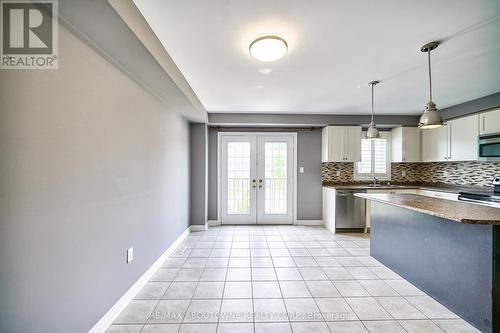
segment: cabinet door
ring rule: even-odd
[[[341,127],[328,126],[323,129],[322,136],[322,162],[345,162],[344,147],[344,129]]]
[[[443,126],[435,129],[431,129],[431,131],[435,131],[435,140],[434,144],[436,148],[435,153],[435,161],[447,161],[449,156],[449,130],[448,126]]]
[[[402,162],[421,162],[421,151],[420,128],[407,127],[402,129]]]
[[[345,148],[344,154],[346,162],[359,162],[361,159],[361,127],[357,126],[351,127],[345,127],[345,133],[344,137],[345,141],[344,150]]]
[[[435,129],[422,130],[422,150],[423,160],[426,162],[447,161],[448,153],[448,130],[447,126],[443,126]]]
[[[393,128],[391,131],[391,151],[392,157],[391,161],[394,162],[403,162],[403,131],[402,127],[396,127],[398,128]]]
[[[499,133],[500,131],[500,108],[495,110],[483,113],[480,114],[480,134],[484,134]]]
[[[430,145],[430,144],[432,140],[432,133],[428,130],[422,130],[421,133],[421,147],[422,161],[425,162],[429,162],[431,161],[432,149]]]
[[[344,128],[340,127],[330,127],[329,136],[329,162],[345,162],[345,153],[344,155],[345,147],[344,149],[345,143],[345,132]]]
[[[322,130],[322,163],[330,161],[329,160],[329,129],[328,127],[324,127]]]
[[[457,161],[477,160],[478,158],[477,146],[478,134],[478,115],[473,115],[449,121],[448,124],[450,136],[450,160]]]

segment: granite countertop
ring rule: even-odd
[[[422,187],[415,185],[395,185],[397,184],[392,185],[382,184],[378,186],[370,186],[370,184],[356,184],[352,183],[354,184],[323,184],[324,187],[329,187],[334,188],[340,190],[364,190],[373,189],[375,190],[380,189],[384,190],[385,189],[419,189]]]
[[[357,193],[356,196],[366,199],[388,204],[447,219],[468,224],[477,224],[500,225],[500,208],[498,208],[458,201],[449,200],[423,196],[414,194],[396,194],[374,193],[370,194],[366,193]]]
[[[392,183],[391,185],[383,184],[379,186],[370,186],[370,183],[361,183],[359,182],[347,183],[323,183],[323,187],[329,187],[341,190],[366,190],[375,189],[373,190],[382,189],[418,189],[436,191],[453,193],[466,192],[470,192],[491,194],[494,188],[490,187],[472,186],[464,186],[452,185],[436,183]]]

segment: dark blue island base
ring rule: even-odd
[[[465,224],[387,204],[371,201],[371,255],[385,265],[418,287],[461,317],[483,332],[500,332],[499,321],[500,317],[499,296],[500,235],[499,226]]]

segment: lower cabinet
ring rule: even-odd
[[[336,192],[335,188],[323,187],[323,198],[322,209],[323,223],[326,228],[335,233],[335,210]]]

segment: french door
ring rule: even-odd
[[[240,134],[230,134],[220,133],[220,149],[221,219],[221,224],[293,224],[293,214],[295,175],[295,135],[286,133]]]

